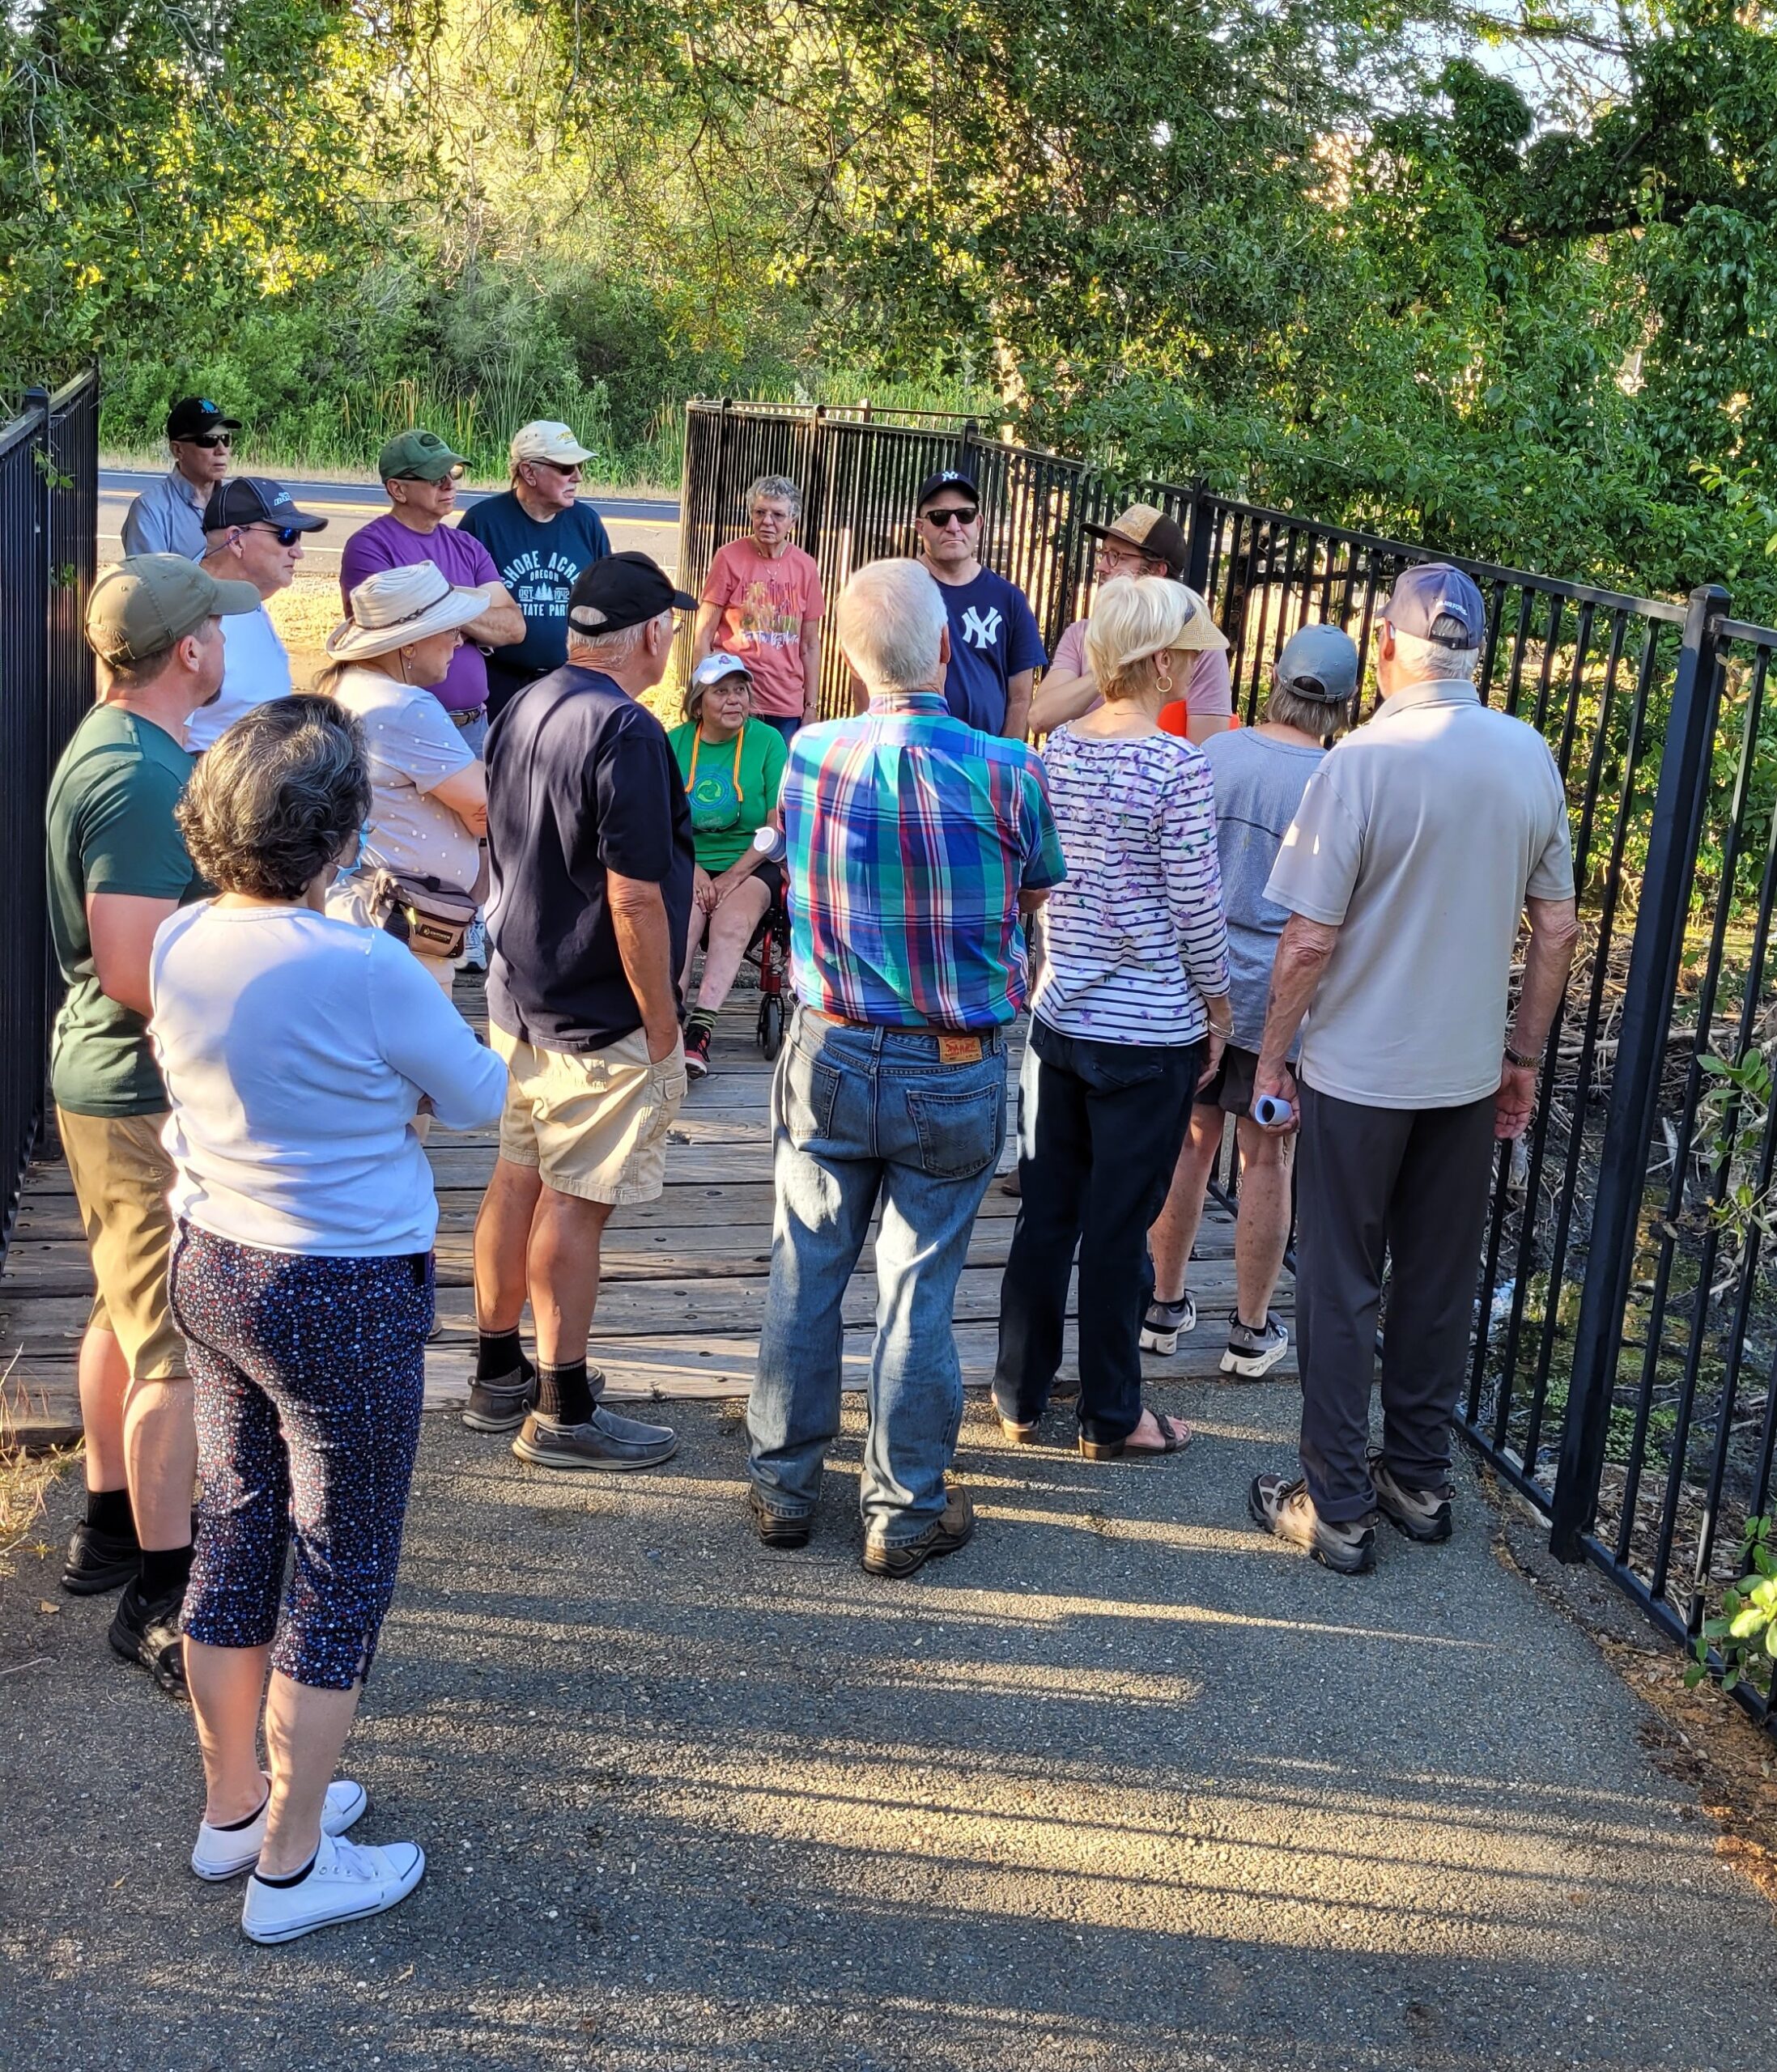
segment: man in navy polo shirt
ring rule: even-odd
[[[1033,613],[1022,590],[982,564],[978,554],[980,537],[980,495],[974,481],[963,471],[946,469],[929,477],[916,500],[918,558],[937,581],[948,615],[951,652],[945,687],[946,703],[952,715],[982,732],[1022,741],[1027,734],[1035,672],[1048,660]]]

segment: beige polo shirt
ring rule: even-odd
[[[1482,705],[1471,683],[1452,681],[1412,685],[1387,699],[1370,722],[1334,746],[1311,779],[1267,884],[1267,897],[1289,911],[1341,932],[1306,1020],[1299,1070],[1310,1087],[1339,1099],[1391,1110],[1455,1106],[1492,1094],[1500,1079],[1511,957],[1527,897],[1557,901],[1574,894],[1571,838],[1562,783],[1547,743],[1529,724]]]

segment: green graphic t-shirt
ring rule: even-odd
[[[787,754],[786,745],[776,728],[750,720],[733,740],[719,745],[698,741],[695,723],[688,721],[670,731],[669,739],[687,788],[696,861],[706,872],[715,875],[738,860],[777,804]]]
[[[68,992],[56,1021],[52,1047],[52,1089],[57,1105],[73,1113],[114,1118],[165,1110],[168,1102],[142,1017],[104,995],[96,976],[86,906],[88,894],[108,894],[187,902],[204,896],[206,888],[194,870],[172,815],[193,765],[183,745],[158,725],[113,705],[99,705],[83,718],[54,772],[46,810],[47,891],[53,944]]]

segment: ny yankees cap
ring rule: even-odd
[[[1427,562],[1405,570],[1379,609],[1380,616],[1396,630],[1457,651],[1479,648],[1486,635],[1486,606],[1478,587],[1465,572],[1449,564]]]
[[[923,513],[927,506],[942,492],[947,490],[967,495],[979,507],[981,499],[977,485],[968,473],[960,469],[942,469],[929,476],[920,486],[916,501],[916,513]]]
[[[698,601],[678,589],[650,556],[636,550],[604,556],[580,571],[570,590],[568,616],[571,627],[585,637],[594,638],[648,622],[670,609],[695,612]]]
[[[219,484],[210,494],[201,520],[206,533],[257,524],[266,524],[306,533],[325,529],[327,520],[300,508],[285,486],[268,478],[238,477]]]

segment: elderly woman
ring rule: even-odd
[[[1003,1285],[994,1395],[1003,1429],[1017,1442],[1033,1441],[1060,1363],[1070,1265],[1078,1245],[1079,1447],[1089,1460],[1175,1453],[1189,1442],[1189,1428],[1143,1405],[1138,1335],[1153,1288],[1146,1233],[1165,1198],[1198,1085],[1214,1071],[1231,1030],[1228,961],[1210,772],[1201,754],[1157,725],[1198,647],[1190,636],[1201,606],[1185,587],[1165,578],[1119,579],[1105,586],[1091,621],[1086,650],[1103,705],[1049,736],[1044,758],[1068,872],[1044,911],[1044,965],[1035,985],[1022,1093],[1020,1207]]]
[[[715,554],[703,588],[694,641],[694,662],[721,651],[739,657],[755,681],[755,716],[776,728],[787,743],[801,725],[818,719],[821,620],[825,602],[814,558],[792,543],[801,507],[801,493],[795,482],[782,476],[762,476],[750,483],[746,497],[751,537],[725,545]]]
[[[683,697],[684,722],[668,734],[688,798],[695,860],[694,898],[681,991],[689,1000],[692,962],[699,941],[705,941],[704,967],[695,1004],[687,1017],[683,1046],[687,1074],[695,1079],[707,1076],[714,1020],[731,989],[748,944],[770,908],[783,900],[782,873],[752,846],[759,827],[777,824],[776,803],[788,754],[780,732],[752,715],[753,681],[746,667],[734,656],[718,652],[697,664]]]
[[[402,939],[448,998],[479,897],[487,805],[486,771],[432,691],[444,681],[466,625],[487,609],[483,592],[453,586],[435,563],[424,562],[376,572],[351,591],[349,617],[329,636],[325,648],[332,663],[316,686],[361,722],[372,796],[362,850],[329,895],[328,909],[340,919],[384,928]]]
[[[194,864],[218,894],[172,916],[157,932],[151,962],[151,1031],[170,1096],[171,1207],[178,1228],[170,1291],[194,1383],[201,1486],[195,1560],[184,1612],[185,1667],[204,1763],[207,1801],[191,1864],[207,1880],[249,1872],[241,1923],[249,1939],[275,1943],[396,1905],[420,1879],[425,1858],[412,1842],[363,1848],[339,1839],[366,1805],[361,1786],[333,1780],[393,1586],[422,1404],[424,1344],[431,1323],[436,1201],[414,1119],[423,1099],[455,1128],[491,1125],[501,1111],[506,1074],[396,940],[327,916],[322,898],[341,860],[355,856],[371,795],[359,724],[325,698],[300,695],[249,711],[203,758],[177,813]],[[278,1623],[291,1539],[296,1556]],[[262,1710],[269,1779],[257,1753]]]

